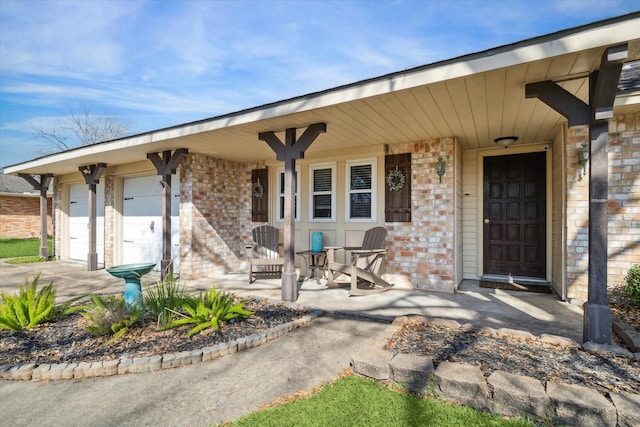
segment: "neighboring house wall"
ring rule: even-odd
[[[622,284],[627,272],[634,264],[640,264],[640,114],[618,115],[610,121],[608,150],[609,154],[609,186],[608,269],[608,288]],[[566,163],[567,175],[567,239],[566,246],[568,299],[584,301],[587,299],[588,284],[588,204],[589,170],[583,178],[577,160],[577,151],[583,142],[588,142],[589,136],[588,126],[572,128],[568,130]]]
[[[12,195],[1,194],[0,197],[0,237],[15,238],[32,238],[41,236],[40,196]],[[47,234],[53,233],[52,222],[52,200],[48,197],[47,204]]]

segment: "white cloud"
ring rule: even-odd
[[[0,17],[0,48],[2,55],[0,70],[4,73],[25,73],[39,75],[65,75],[84,76],[93,74],[100,75],[112,75],[121,71],[123,60],[123,48],[117,39],[118,31],[118,23],[137,7],[137,2],[119,2],[115,3],[91,1],[87,2],[73,1],[22,1],[4,0]]]

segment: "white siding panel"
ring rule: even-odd
[[[477,248],[477,196],[477,150],[465,150],[462,154],[462,246],[463,260],[462,273],[464,279],[478,279],[478,270],[477,261],[478,257]]]

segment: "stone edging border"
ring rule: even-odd
[[[226,355],[258,346],[273,340],[310,322],[325,312],[321,310],[308,308],[296,303],[278,301],[277,304],[283,304],[290,308],[310,311],[305,316],[267,330],[231,341],[195,350],[143,357],[123,358],[117,360],[53,364],[42,364],[38,365],[34,363],[13,366],[9,365],[0,366],[0,379],[11,380],[58,380],[81,379],[136,373],[149,372],[178,367],[213,360]]]
[[[422,392],[433,392],[440,398],[449,402],[473,407],[479,410],[509,416],[525,416],[535,420],[557,424],[588,426],[640,426],[640,395],[628,393],[608,393],[608,398],[595,389],[583,386],[554,381],[547,384],[546,389],[538,379],[496,370],[487,379],[478,365],[450,362],[440,363],[435,370],[432,359],[427,356],[400,354],[396,355],[383,349],[387,341],[409,320],[418,320],[429,324],[457,328],[469,328],[470,324],[463,325],[453,320],[412,315],[398,317],[375,342],[351,355],[351,362],[354,373],[378,380],[391,380],[402,384],[411,391]],[[633,354],[625,349],[608,346],[600,346],[588,343],[582,347],[570,338],[544,334],[537,337],[527,331],[505,329],[482,328],[492,334],[507,335],[568,347],[581,347],[589,351],[614,351],[619,354],[640,360],[640,353]]]

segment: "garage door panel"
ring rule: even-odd
[[[88,212],[89,208],[88,195],[88,184],[75,184],[70,186],[69,225],[69,258],[76,260],[87,261],[89,249],[89,223]],[[98,255],[98,263],[104,264],[104,183],[101,183],[96,186],[96,251]]]
[[[156,263],[156,272],[160,269],[162,257],[162,190],[158,176],[144,177],[125,179],[124,190],[123,234],[124,238],[123,251],[123,263],[142,263],[151,262]],[[172,234],[172,257],[174,261],[174,271],[179,272],[179,175],[172,175],[172,184],[171,210]]]

